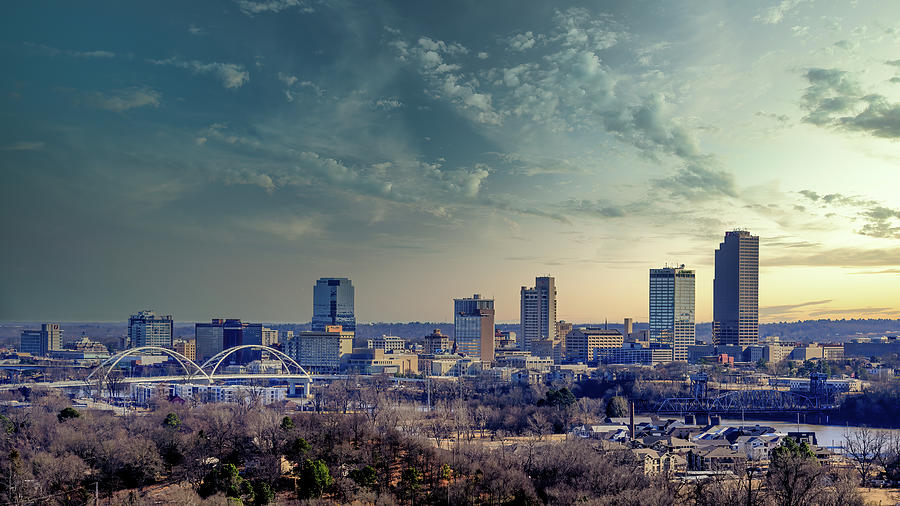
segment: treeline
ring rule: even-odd
[[[836,423],[840,424],[845,423],[878,427],[893,428],[900,428],[900,382],[896,380],[879,384],[859,395],[852,395],[844,397],[837,412],[834,417]]]

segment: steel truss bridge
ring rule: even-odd
[[[657,414],[674,415],[701,413],[726,415],[755,414],[820,413],[834,409],[836,406],[819,397],[792,392],[769,389],[751,390],[732,391],[713,397],[700,397],[668,398],[662,401],[656,408]]]
[[[77,388],[96,388],[100,390],[110,385],[111,381],[110,375],[121,361],[129,356],[146,352],[159,353],[167,355],[180,365],[185,374],[178,376],[120,377],[113,376],[112,381],[119,383],[204,382],[212,385],[216,381],[262,379],[284,379],[290,384],[292,393],[297,385],[301,386],[305,395],[309,395],[310,385],[313,379],[306,370],[290,357],[282,352],[267,346],[250,344],[229,348],[218,353],[200,365],[181,354],[170,349],[156,346],[145,346],[128,349],[111,356],[92,370],[85,380],[74,380],[51,382],[0,385],[0,391],[24,387]],[[243,350],[259,350],[275,357],[281,364],[281,372],[256,374],[250,373],[223,373],[218,370],[228,357]]]

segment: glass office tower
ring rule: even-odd
[[[456,352],[479,358],[486,363],[492,362],[494,358],[494,338],[495,334],[494,317],[494,299],[482,299],[477,293],[470,298],[454,299],[454,317]]]
[[[665,346],[673,348],[674,361],[688,361],[687,347],[695,344],[695,272],[681,267],[670,268],[650,269],[649,318],[651,346]]]
[[[311,325],[312,331],[322,332],[326,331],[326,326],[341,325],[344,331],[355,332],[356,321],[354,310],[354,288],[349,278],[320,278],[314,287],[313,302],[313,313]]]

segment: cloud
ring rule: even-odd
[[[883,270],[871,271],[864,271],[854,272],[851,274],[900,274],[900,269],[881,269]]]
[[[719,170],[708,166],[712,162],[701,158],[701,163],[688,163],[674,174],[666,178],[659,179],[654,181],[654,186],[673,195],[696,201],[713,198],[732,197],[737,197],[738,193],[734,177],[732,173]]]
[[[507,41],[508,45],[515,51],[524,51],[533,48],[536,42],[533,32],[530,31],[518,34],[509,38]]]
[[[900,247],[873,249],[866,249],[846,247],[823,250],[811,254],[788,255],[767,259],[763,263],[768,266],[818,266],[841,267],[891,267],[900,266]]]
[[[239,88],[248,82],[250,77],[249,72],[244,69],[243,65],[230,63],[206,63],[194,60],[190,61],[185,61],[174,57],[162,60],[148,60],[151,64],[163,66],[172,66],[189,70],[195,74],[202,75],[212,75],[218,79],[226,89],[235,89]]]
[[[109,59],[117,56],[115,52],[104,50],[98,50],[84,51],[60,49],[58,48],[42,44],[38,44],[27,42],[26,41],[25,46],[53,56],[62,55],[75,58],[88,59]]]
[[[565,205],[566,209],[572,212],[589,215],[590,216],[604,218],[620,218],[626,216],[626,212],[624,208],[620,206],[614,205],[606,201],[598,200],[570,200]]]
[[[117,55],[114,52],[102,50],[97,50],[95,51],[78,51],[68,52],[73,56],[78,58],[97,59],[102,59],[113,58]]]
[[[134,87],[122,90],[116,90],[108,93],[98,92],[90,92],[82,94],[82,101],[89,106],[104,110],[115,112],[124,112],[131,109],[143,107],[158,107],[160,102],[161,93],[153,89],[141,87]]]
[[[317,232],[316,221],[313,217],[272,217],[270,218],[244,219],[238,220],[237,225],[241,227],[252,231],[261,232],[281,238],[288,241],[295,241]]]
[[[240,10],[245,14],[250,15],[265,13],[277,13],[287,9],[295,8],[299,8],[301,12],[306,13],[314,12],[314,8],[310,7],[306,0],[260,0],[256,1],[250,0],[236,0]]]
[[[856,233],[877,238],[900,238],[900,210],[890,208],[877,201],[836,193],[821,195],[813,190],[802,190],[797,192],[810,201],[825,209],[848,208],[859,218],[864,221],[863,227]]]
[[[828,127],[850,131],[859,131],[878,137],[893,139],[900,138],[900,103],[891,102],[883,95],[863,91],[855,78],[848,72],[832,68],[809,68],[804,75],[809,84],[802,98],[802,106],[808,112],[803,121],[817,126]]]
[[[896,308],[886,307],[873,307],[858,308],[845,308],[825,309],[814,311],[809,313],[810,317],[825,316],[838,314],[861,315],[886,314],[895,314],[900,313]]]
[[[45,142],[33,141],[19,141],[4,146],[0,146],[0,150],[5,151],[35,151],[43,149],[45,146]]]
[[[768,8],[760,14],[754,17],[754,20],[767,24],[779,24],[784,18],[784,17],[800,5],[809,0],[781,0],[779,3]]]
[[[432,97],[449,101],[461,112],[478,123],[497,125],[502,124],[502,115],[498,114],[493,107],[491,94],[477,91],[479,81],[460,71],[460,64],[448,62],[447,58],[457,58],[468,53],[468,48],[458,43],[450,43],[421,36],[414,45],[401,40],[392,41],[389,45],[394,48],[398,61],[414,63],[419,73],[428,81],[429,86],[427,90]]]
[[[764,111],[758,111],[754,113],[755,116],[768,118],[776,121],[780,123],[785,123],[790,120],[789,116],[777,114]]]
[[[797,309],[804,308],[811,306],[826,304],[831,303],[833,299],[827,299],[823,300],[811,301],[795,304],[782,305],[759,307],[759,313],[761,317],[770,317],[785,316],[795,312]]]

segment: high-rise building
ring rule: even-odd
[[[683,264],[679,267],[654,269],[650,269],[649,299],[650,343],[652,347],[665,346],[672,348],[675,361],[688,361],[688,347],[695,344],[695,272],[684,268]],[[630,319],[626,319],[626,327],[631,327]],[[633,332],[629,331],[625,335],[629,335]]]
[[[269,346],[277,342],[278,331],[265,327],[261,324],[244,323],[239,319],[212,319],[210,323],[195,323],[196,356],[200,361],[204,361],[224,350],[232,347],[251,344]],[[240,350],[229,356],[223,364],[245,364],[251,361],[261,359],[263,353],[259,350],[248,349],[250,350]]]
[[[262,329],[262,344],[265,346],[271,347],[275,345],[279,342],[279,331],[276,329],[272,329],[264,327]]]
[[[758,343],[758,285],[759,237],[751,235],[748,231],[736,230],[727,232],[724,239],[715,253],[715,274],[713,290],[713,339],[715,344],[747,346]]]
[[[52,350],[61,350],[64,331],[60,329],[59,324],[46,323],[41,325],[41,330],[24,330],[21,334],[19,352],[24,353],[28,353],[35,356],[46,356]]]
[[[338,324],[337,326],[327,326],[324,331],[306,331],[298,333],[284,341],[285,354],[297,361],[308,373],[334,373],[339,371],[342,359],[353,351],[354,332],[343,330]]]
[[[494,337],[495,333],[494,318],[494,299],[482,299],[478,293],[469,298],[454,299],[454,318],[456,351],[472,357],[478,357],[482,362],[489,363],[494,360]]]
[[[210,323],[195,323],[196,356],[199,364],[207,360],[223,350],[224,336],[224,319],[212,319]]]
[[[550,340],[555,342],[557,340],[556,313],[557,308],[556,297],[555,278],[547,276],[547,277],[535,277],[535,286],[531,288],[521,287],[520,330],[521,334],[520,343],[524,351],[531,351],[531,342],[541,340]]]
[[[356,322],[354,308],[354,288],[349,278],[320,278],[314,287],[313,300],[313,314],[310,328],[314,331],[323,332],[327,326],[340,325],[346,331],[355,332]]]
[[[610,348],[622,348],[623,344],[623,335],[617,330],[594,328],[578,328],[570,332],[566,338],[566,352],[568,361],[573,362],[580,362],[586,364],[597,361],[599,350]]]
[[[174,322],[171,315],[157,316],[153,311],[145,310],[130,316],[128,324],[128,341],[131,347],[152,346],[171,348],[173,344],[174,328]]]

